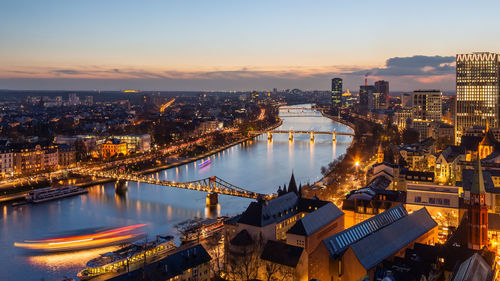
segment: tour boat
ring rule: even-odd
[[[210,164],[211,164],[211,159],[209,159],[199,164],[198,165],[199,168],[205,167],[206,166]]]
[[[77,277],[81,280],[88,280],[105,273],[126,271],[128,266],[129,267],[136,264],[144,264],[154,259],[162,256],[176,249],[176,245],[173,241],[173,236],[157,236],[155,241],[145,241],[141,243],[135,243],[115,251],[102,254],[98,257],[91,260],[86,263],[86,268],[78,273]]]
[[[29,193],[25,198],[27,202],[34,203],[40,203],[72,196],[82,194],[89,192],[87,190],[79,187],[71,186],[67,186],[62,188],[52,187],[42,188],[31,191]]]
[[[143,227],[147,224],[139,224],[135,225],[117,228],[92,229],[73,231],[60,236],[45,239],[20,242],[15,242],[14,246],[34,251],[53,252],[69,251],[86,249],[116,245],[133,242],[144,236],[144,232],[139,229]],[[80,233],[77,235],[74,233]]]
[[[197,219],[185,222],[179,226],[179,230],[181,233],[180,239],[182,243],[187,243],[195,241],[200,241],[208,238],[220,231],[223,230],[224,222],[228,217],[218,217],[220,218],[203,220]]]

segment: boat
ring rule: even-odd
[[[86,263],[86,268],[79,272],[76,276],[81,280],[88,280],[103,274],[113,272],[121,272],[127,270],[127,268],[135,264],[147,264],[147,262],[160,257],[166,256],[166,254],[176,249],[176,244],[173,242],[174,236],[162,236],[158,235],[155,241],[145,241],[141,243],[134,243],[115,251],[102,254],[98,257],[91,260]]]
[[[30,240],[22,242],[15,242],[14,246],[26,249],[26,250],[46,252],[54,252],[71,251],[116,245],[127,243],[130,243],[144,237],[144,232],[139,230],[147,224],[138,224],[134,225],[116,228],[76,230],[69,233],[62,233],[55,237],[38,240]]]
[[[198,165],[199,168],[202,168],[209,165],[210,163],[211,165],[211,159],[209,159],[199,164]]]
[[[87,190],[79,187],[71,186],[67,186],[62,188],[52,187],[42,188],[31,191],[25,197],[26,201],[30,203],[40,203],[72,196],[82,194],[89,192]]]
[[[204,240],[212,236],[219,231],[223,230],[225,219],[226,221],[227,217],[221,217],[214,219],[205,219],[207,220],[195,219],[179,224],[177,228],[178,228],[181,233],[180,239],[182,243],[189,243],[195,241],[199,241]]]

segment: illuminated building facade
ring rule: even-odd
[[[332,105],[334,109],[339,109],[342,105],[342,97],[343,89],[342,91],[343,83],[343,82],[341,78],[333,78],[332,81],[332,90],[331,95]]]
[[[442,115],[442,100],[441,102],[442,95],[441,91],[437,90],[417,90],[412,93],[412,107],[413,119],[423,120],[430,121],[441,121]]]
[[[121,140],[117,139],[109,139],[104,143],[102,144],[101,151],[101,156],[104,158],[108,158],[116,156],[123,156],[127,155],[127,143]]]
[[[456,58],[456,91],[457,95],[456,108],[456,118],[455,122],[456,132],[456,141],[460,142],[461,136],[465,133],[466,129],[475,126],[485,126],[488,122],[492,128],[498,128],[499,122],[500,74],[500,57],[498,54],[483,52],[485,53],[458,54]]]

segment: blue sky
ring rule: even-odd
[[[500,41],[500,19],[497,15],[500,5],[498,1],[361,1],[272,0],[262,1],[213,0],[155,1],[109,0],[89,1],[13,0],[0,2],[0,88],[19,89],[115,89],[132,88],[146,90],[241,90],[281,88],[328,89],[330,76],[342,76],[349,88],[356,89],[362,82],[364,73],[373,73],[369,80],[384,79],[391,81],[391,88],[397,90],[411,90],[415,88],[438,88],[449,90],[454,88],[453,56],[458,53],[481,51],[497,52]]]

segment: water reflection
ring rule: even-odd
[[[66,258],[65,254],[28,256],[12,246],[15,241],[37,238],[50,233],[92,227],[127,225],[143,223],[149,224],[146,232],[151,236],[158,234],[176,234],[174,227],[177,223],[196,217],[214,217],[224,215],[232,215],[242,212],[251,200],[243,198],[219,195],[219,203],[214,209],[206,208],[206,193],[141,183],[129,182],[127,194],[121,195],[115,194],[114,183],[91,187],[88,194],[35,205],[27,205],[18,207],[4,206],[0,216],[0,259],[3,263],[0,272],[0,280],[39,280],[42,276],[48,280],[60,280],[62,276],[76,277],[76,273],[84,267],[86,261],[96,256],[98,252],[71,253],[75,259]],[[287,134],[275,134],[272,141],[267,141],[267,135],[262,135],[252,140],[222,151],[209,158],[213,161],[210,166],[198,169],[194,163],[154,173],[154,177],[176,181],[191,181],[213,176],[217,176],[233,184],[252,191],[263,193],[271,193],[276,191],[278,186],[288,181],[292,168],[298,183],[313,182],[321,177],[320,168],[345,152],[351,137],[339,137],[339,142],[332,144],[331,136],[316,135],[313,144],[308,135],[296,135],[295,140],[290,142]],[[295,129],[300,130],[314,129],[324,131],[350,131],[346,127],[336,124],[325,118],[285,118],[279,130]]]

